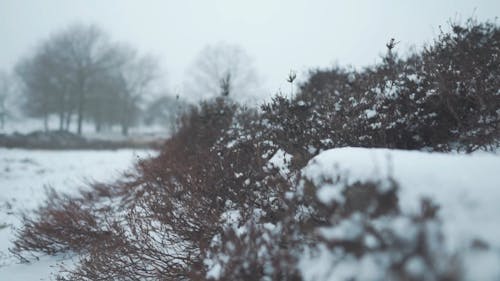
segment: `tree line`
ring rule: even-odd
[[[12,75],[2,74],[0,84],[0,119],[2,128],[6,118],[13,114],[8,109],[14,91],[17,97],[16,104],[26,116],[43,120],[44,128],[47,132],[52,117],[57,116],[59,130],[64,131],[74,130],[81,135],[83,124],[89,122],[94,124],[96,133],[119,124],[124,135],[128,134],[129,128],[141,122],[146,124],[161,123],[175,130],[177,118],[188,108],[188,100],[198,100],[218,96],[222,96],[243,101],[250,101],[255,98],[258,86],[256,72],[253,67],[251,59],[240,46],[220,43],[203,48],[189,68],[182,92],[178,92],[176,97],[168,95],[168,91],[159,86],[162,77],[158,61],[150,55],[142,54],[132,46],[113,41],[107,33],[96,25],[74,24],[53,34],[38,44],[29,55],[21,59],[15,66]]]
[[[24,111],[30,116],[43,118],[45,130],[47,129],[49,116],[54,114],[59,117],[59,130],[69,130],[72,123],[76,122],[76,132],[81,135],[83,121],[87,119],[95,124],[96,131],[100,131],[105,126],[117,124],[121,125],[122,133],[127,134],[130,127],[136,120],[139,109],[138,105],[143,95],[151,91],[153,84],[159,73],[159,66],[152,57],[140,54],[133,47],[123,44],[112,42],[107,33],[96,26],[74,25],[66,29],[54,34],[39,45],[35,50],[33,54],[20,61],[15,68],[15,73],[20,79],[21,91],[24,97],[23,106]]]

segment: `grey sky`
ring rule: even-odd
[[[334,64],[361,66],[379,61],[379,56],[384,50],[385,43],[393,36],[400,42],[399,51],[404,51],[414,45],[419,46],[436,36],[439,25],[445,25],[449,19],[465,19],[474,14],[479,19],[493,19],[500,14],[500,0],[469,1],[459,0],[424,0],[416,1],[402,0],[384,1],[367,0],[363,1],[305,0],[251,0],[246,1],[230,0],[172,0],[155,1],[151,0],[133,1],[115,0],[0,0],[0,36],[1,40],[0,69],[10,69],[20,57],[29,53],[36,44],[53,32],[73,22],[95,23],[110,33],[114,39],[130,43],[142,50],[157,55],[166,71],[169,88],[181,90],[185,70],[204,46],[222,41],[242,46],[253,58],[258,72],[264,79],[264,95],[274,93],[280,88],[287,89],[285,78],[290,69],[305,71],[312,67],[322,67]]]

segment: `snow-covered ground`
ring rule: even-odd
[[[310,161],[302,171],[304,176],[318,187],[317,196],[325,203],[332,200],[343,201],[342,194],[335,189],[343,187],[328,180],[340,176],[348,183],[385,180],[390,177],[399,183],[398,197],[402,214],[418,213],[420,198],[428,197],[440,206],[438,215],[444,239],[438,249],[450,254],[459,253],[464,258],[465,280],[500,280],[500,187],[500,154],[480,152],[470,155],[447,153],[435,153],[381,149],[340,148],[325,151]],[[8,252],[15,228],[19,226],[21,213],[32,209],[44,201],[44,186],[53,186],[56,190],[70,193],[85,185],[87,179],[111,181],[130,166],[137,158],[156,154],[152,151],[119,150],[115,151],[47,151],[0,148],[0,280],[51,280],[51,273],[57,271],[57,264],[61,262],[72,265],[71,257],[44,257],[30,264],[21,264]],[[305,280],[340,280],[344,277],[354,276],[361,280],[374,280],[380,276],[386,257],[382,254],[371,259],[369,255],[362,260],[338,258],[336,253],[326,250],[319,255],[311,256],[305,254],[300,263],[300,269]],[[348,220],[323,231],[331,236],[341,235],[344,239],[356,231],[356,220],[360,217],[353,216],[352,221]],[[412,235],[413,226],[402,218],[392,221],[380,221],[403,235]],[[411,264],[417,273],[426,269],[417,260]],[[479,249],[470,248],[477,240],[486,245]]]
[[[45,187],[50,186],[56,190],[68,193],[76,192],[80,188],[84,187],[86,182],[94,180],[99,181],[111,181],[133,165],[138,158],[144,158],[156,154],[152,150],[134,150],[128,149],[112,151],[91,151],[87,150],[71,151],[29,150],[0,148],[0,280],[51,280],[51,271],[57,271],[56,264],[63,261],[71,262],[68,257],[42,257],[39,261],[29,264],[21,264],[9,253],[8,248],[12,246],[11,241],[14,237],[14,229],[19,226],[22,213],[34,209],[45,200]]]
[[[445,254],[459,253],[463,258],[464,276],[466,280],[500,280],[500,155],[482,152],[471,155],[435,153],[381,149],[341,148],[326,151],[313,158],[303,170],[304,177],[312,182],[318,187],[317,194],[319,200],[325,203],[332,201],[341,202],[345,199],[340,189],[344,186],[358,182],[382,182],[391,176],[399,185],[398,195],[400,208],[403,214],[413,214],[418,213],[421,198],[429,198],[440,207],[438,213],[444,240],[440,246]],[[303,257],[301,270],[306,280],[344,280],[349,277],[353,277],[357,280],[384,280],[379,269],[384,267],[384,260],[374,255],[362,260],[349,260],[337,253],[326,251],[315,257]],[[323,230],[335,239],[347,239],[359,232],[359,217],[353,216],[350,220],[346,220],[341,224]],[[399,223],[395,219],[390,227],[398,233],[410,236],[413,230],[411,224]],[[415,266],[418,276],[425,276],[425,266]],[[479,240],[484,246],[479,249],[470,248]],[[345,179],[340,183],[335,185],[335,180],[339,177]]]

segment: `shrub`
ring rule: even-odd
[[[499,144],[500,102],[499,96],[500,80],[500,59],[498,55],[500,48],[500,31],[496,25],[489,23],[479,24],[471,20],[464,26],[454,24],[450,33],[442,33],[436,41],[421,52],[409,55],[406,59],[400,59],[390,47],[381,64],[358,71],[351,71],[337,67],[326,70],[315,70],[301,87],[301,91],[293,101],[279,96],[263,107],[264,114],[275,128],[273,137],[289,146],[288,151],[308,157],[325,148],[348,146],[381,147],[405,149],[425,149],[439,151],[456,150],[470,152],[480,149],[495,149]]]
[[[357,264],[368,267],[377,265],[377,276],[371,279],[414,280],[450,280],[460,278],[460,260],[455,254],[442,251],[438,207],[425,198],[421,203],[421,212],[410,214],[400,212],[398,204],[397,185],[394,181],[347,184],[337,182],[345,200],[324,201],[315,194],[318,187],[302,178],[301,170],[313,156],[329,148],[351,146],[433,150],[437,151],[491,149],[499,145],[499,33],[496,25],[470,22],[464,26],[452,26],[452,33],[442,33],[433,45],[404,59],[398,57],[391,42],[381,64],[358,71],[339,68],[313,71],[294,98],[276,97],[259,111],[242,107],[223,98],[204,102],[188,111],[180,121],[180,128],[162,147],[159,156],[138,163],[135,173],[112,185],[97,184],[77,198],[50,193],[49,200],[34,216],[25,218],[13,251],[21,255],[26,251],[40,251],[51,254],[68,251],[79,253],[81,260],[76,269],[68,270],[62,279],[77,280],[320,280],[328,274],[322,270],[338,270]],[[343,270],[346,279],[361,278],[356,270]],[[396,227],[397,221],[409,227],[409,236]],[[322,258],[327,258],[320,271],[314,265]]]

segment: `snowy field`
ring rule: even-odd
[[[71,262],[70,257],[43,257],[31,264],[21,264],[9,253],[8,248],[12,246],[11,241],[14,237],[14,230],[19,226],[22,213],[32,210],[45,201],[45,189],[50,186],[56,190],[68,193],[73,193],[90,181],[111,181],[133,165],[138,158],[145,158],[156,153],[149,150],[135,150],[127,149],[112,151],[91,151],[87,150],[71,151],[52,151],[13,149],[0,148],[0,280],[51,280],[51,272],[58,269],[53,267],[62,261]]]

